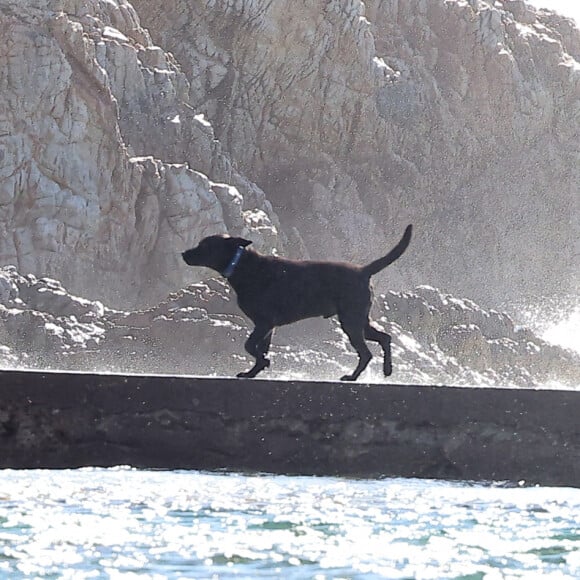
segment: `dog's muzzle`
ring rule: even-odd
[[[181,253],[182,257],[186,264],[191,266],[196,264],[195,263],[195,259],[190,250]]]

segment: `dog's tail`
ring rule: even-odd
[[[377,273],[398,259],[405,251],[409,245],[412,235],[412,225],[408,225],[400,241],[387,255],[374,261],[363,268],[363,271],[370,277]]]

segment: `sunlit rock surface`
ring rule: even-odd
[[[290,254],[364,262],[383,254],[410,221],[417,227],[412,249],[390,274],[385,288],[405,289],[426,283],[495,307],[500,300],[576,289],[579,270],[580,128],[580,33],[569,20],[530,7],[522,1],[460,0],[347,0],[288,3],[259,0],[195,2],[179,0],[0,0],[0,265],[16,264],[21,271],[59,279],[73,292],[123,308],[153,303],[204,275],[179,264],[179,252],[209,233],[228,231],[250,236],[266,251],[277,247]],[[465,341],[478,341],[466,329]]]
[[[277,219],[262,191],[234,169],[205,118],[191,109],[189,102],[190,83],[169,54],[153,44],[131,4],[125,1],[29,0],[0,0],[0,210],[0,264],[17,264],[21,270],[56,277],[78,293],[123,306],[154,301],[195,278],[195,272],[178,267],[179,253],[207,234],[228,231],[252,236],[266,250],[278,242]]]
[[[244,172],[265,190],[287,228],[297,226],[312,256],[366,262],[381,252],[409,220],[417,225],[412,250],[389,276],[387,288],[403,289],[426,283],[491,304],[527,293],[544,294],[578,285],[580,224],[580,33],[570,20],[533,8],[521,0],[498,2],[490,0],[352,0],[287,3],[261,0],[194,2],[183,0],[134,0],[133,4],[156,42],[174,54],[189,82],[192,107],[204,112],[215,128],[218,139]]]
[[[20,275],[14,267],[0,269],[0,362],[4,368],[50,368],[91,371],[178,373],[232,376],[252,364],[242,348],[249,329],[246,319],[240,316],[233,293],[223,281],[216,280],[195,284],[170,295],[156,306],[147,310],[121,311],[71,294],[56,280]],[[498,312],[484,310],[471,301],[458,299],[423,285],[410,292],[390,292],[377,298],[372,315],[393,335],[394,373],[388,382],[428,384],[526,386],[557,386],[580,387],[580,356],[570,351],[548,344],[529,330],[517,327],[508,315]],[[313,319],[277,330],[273,340],[271,369],[263,373],[267,377],[334,380],[356,365],[356,356],[335,320]],[[382,375],[379,353],[376,349],[376,357],[360,381],[387,382]]]

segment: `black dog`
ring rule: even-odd
[[[370,278],[400,257],[409,245],[413,228],[409,224],[400,242],[385,256],[363,267],[344,263],[297,261],[262,255],[246,248],[252,242],[242,238],[217,235],[204,238],[197,247],[182,253],[183,259],[188,265],[209,267],[227,278],[237,295],[239,308],[254,322],[255,327],[245,344],[246,351],[256,359],[255,365],[247,372],[240,373],[236,376],[252,378],[271,364],[267,356],[274,328],[307,318],[321,316],[326,318],[337,315],[343,329],[359,357],[359,363],[352,374],[343,376],[341,380],[355,381],[373,357],[364,339],[380,343],[384,352],[384,376],[392,374],[390,335],[378,329],[369,319],[372,296]]]

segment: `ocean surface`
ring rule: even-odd
[[[580,579],[580,490],[565,488],[535,488],[509,487],[500,483],[483,484],[404,479],[363,480],[175,471],[146,471],[127,468],[54,471],[0,471],[0,578],[175,578],[404,579],[438,579],[489,580],[515,578]]]

